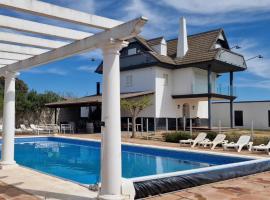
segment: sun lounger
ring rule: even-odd
[[[252,152],[257,151],[264,151],[268,153],[270,156],[270,140],[267,145],[263,144],[255,146],[254,146],[251,148]]]
[[[201,142],[206,138],[207,134],[203,132],[199,133],[197,137],[193,140],[194,139],[182,140],[179,141],[180,145],[183,144],[189,144],[192,146],[190,147],[195,147],[197,143],[198,144],[200,142]]]
[[[232,143],[223,144],[223,149],[226,150],[229,148],[233,148],[237,150],[239,152],[241,151],[244,146],[251,147],[252,143],[250,141],[251,137],[246,135],[241,135],[237,142],[238,143],[230,142]]]
[[[224,144],[224,143],[226,136],[225,134],[218,134],[214,139],[213,141],[212,141],[208,139],[203,140],[203,141],[198,143],[199,145],[200,147],[200,145],[204,147],[210,146],[212,150],[218,145],[220,144]]]
[[[40,132],[45,132],[45,130],[44,129],[37,126],[33,124],[30,124],[30,128],[33,129],[34,133],[38,134],[38,136]]]
[[[20,124],[20,128],[22,132],[27,133],[33,133],[34,132],[33,129],[29,128],[27,128],[24,124]]]

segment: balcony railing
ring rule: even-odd
[[[218,86],[214,87],[212,87],[212,93],[220,94],[225,95],[231,96],[230,95],[230,87],[229,85],[225,85],[219,84]],[[192,94],[201,94],[208,93],[208,87],[203,85],[198,85],[194,84],[193,86],[192,84]],[[233,87],[233,96],[236,96],[236,87]]]

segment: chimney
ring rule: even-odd
[[[96,82],[96,95],[100,95],[100,82]]]
[[[177,48],[177,58],[181,58],[184,57],[188,50],[187,33],[186,23],[186,19],[183,17],[181,18],[180,19],[180,23],[178,39]]]
[[[165,39],[163,38],[162,38],[159,44],[158,44],[154,46],[151,47],[155,50],[155,51],[161,55],[167,56],[167,43]]]

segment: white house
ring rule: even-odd
[[[162,37],[147,40],[142,37],[136,37],[128,41],[129,45],[121,50],[120,63],[121,94],[128,94],[146,92],[151,93],[152,105],[141,113],[138,123],[145,124],[146,118],[149,123],[150,129],[176,129],[176,125],[180,128],[192,120],[193,126],[204,126],[212,129],[212,110],[211,106],[213,100],[230,100],[230,108],[227,110],[231,113],[229,117],[232,127],[233,117],[233,101],[235,98],[233,88],[233,72],[242,71],[246,69],[246,64],[243,56],[231,51],[223,29],[214,30],[187,36],[186,23],[185,19],[181,17],[178,38],[169,40]],[[225,94],[217,85],[217,78],[224,73],[230,73],[230,80],[228,84],[229,90]],[[126,123],[128,116],[122,113],[122,124]],[[102,74],[102,62],[95,71]],[[56,105],[50,104],[51,108]],[[76,102],[79,102],[77,98]]]
[[[270,129],[270,102],[269,100],[267,101],[242,101],[234,102],[234,127],[237,128],[243,128],[250,129],[252,126],[252,122],[253,124],[253,128],[255,129],[268,130]],[[218,126],[220,122],[222,127],[228,127],[230,126],[229,115],[229,103],[227,102],[217,102],[213,103],[213,125]]]

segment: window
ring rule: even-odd
[[[133,79],[132,75],[127,75],[126,78],[126,82],[125,83],[126,87],[132,87],[133,82],[132,78]]]
[[[243,111],[235,111],[234,113],[235,117],[234,115],[235,119],[235,126],[243,126]]]
[[[167,86],[168,84],[168,74],[163,74],[164,84],[164,86]]]
[[[131,48],[129,49],[128,50],[128,55],[135,55],[137,53],[137,49],[135,48]]]
[[[268,125],[270,128],[270,110],[268,110]]]
[[[80,112],[80,117],[83,118],[87,118],[89,115],[89,107],[81,107]]]

